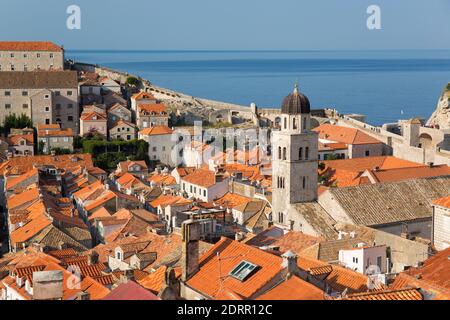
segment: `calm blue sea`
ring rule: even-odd
[[[417,116],[428,118],[434,110],[443,87],[450,81],[450,51],[258,51],[81,51],[69,50],[66,57],[82,62],[95,63],[138,75],[149,80],[155,84],[195,96],[245,105],[255,102],[259,107],[278,107],[285,96],[292,91],[294,83],[298,78],[301,91],[308,96],[314,108],[334,107],[342,112],[366,114],[368,123],[379,124]]]

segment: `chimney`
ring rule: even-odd
[[[281,256],[283,260],[282,261],[282,268],[286,268],[287,273],[287,277],[290,278],[291,276],[296,274],[298,270],[297,261],[297,255],[292,251],[290,250],[286,252]]]
[[[92,251],[88,256],[88,263],[89,265],[93,265],[98,263],[98,258],[99,256],[97,252],[96,251]]]
[[[432,168],[434,167],[434,163],[433,162],[429,162],[428,165],[431,169]]]
[[[63,294],[63,270],[56,270],[52,271],[33,272],[33,300],[62,300]]]
[[[65,245],[64,241],[59,241],[57,245],[58,245],[58,249],[61,250],[66,249],[66,245]]]
[[[199,250],[199,243],[201,230],[200,225],[197,221],[191,219],[183,222],[182,225],[182,254],[181,258],[182,272],[182,281],[186,281],[198,270]]]
[[[78,292],[77,296],[77,300],[90,300],[90,293],[83,291],[79,291],[81,292]]]

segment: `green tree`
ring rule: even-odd
[[[43,155],[41,154],[45,154],[44,153],[45,142],[41,140],[41,141],[38,142],[38,154]]]
[[[5,134],[9,134],[11,130],[11,129],[16,128],[14,129],[32,128],[33,126],[32,120],[25,114],[20,114],[22,115],[18,116],[15,114],[10,114],[5,117],[3,125],[4,130]]]
[[[140,82],[136,77],[130,76],[126,79],[126,85],[127,85],[131,87],[135,87],[134,88],[139,86]]]

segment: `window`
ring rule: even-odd
[[[369,157],[368,156],[370,155],[370,151],[368,150],[365,151],[365,156]]]
[[[14,58],[14,53],[10,53],[10,57],[13,58]]]
[[[51,52],[49,55],[50,58],[53,58],[54,56],[53,52],[52,54]]]
[[[28,104],[24,103],[26,104],[23,104],[22,108],[23,106],[23,109],[27,109],[28,108]]]
[[[293,122],[293,128],[294,130],[297,129],[296,117],[295,119],[294,117]]]
[[[58,138],[54,137],[56,138],[52,138],[52,142],[56,142],[54,143],[58,142]]]
[[[45,124],[48,124],[46,125],[50,124],[50,119],[45,119]]]
[[[278,149],[278,159],[280,159],[281,161],[282,157],[282,149],[280,146]]]
[[[258,268],[258,266],[247,261],[242,261],[228,274],[239,281],[245,281],[249,276],[251,274]]]
[[[26,91],[22,91],[22,96],[28,96],[28,92]]]
[[[56,110],[60,110],[61,108],[61,104],[57,103],[55,106]]]
[[[50,95],[49,94],[45,94],[44,97],[44,99],[49,99]]]
[[[48,107],[45,107],[45,112],[49,112],[50,111],[50,107],[46,106]]]
[[[25,52],[23,55],[24,58],[27,58],[27,54]]]
[[[203,191],[203,196],[206,197],[206,190]]]
[[[69,104],[67,105],[68,109],[72,109],[73,108],[73,104]]]
[[[301,146],[299,149],[299,160],[302,160],[303,158],[303,149]]]
[[[5,104],[5,109],[11,109],[11,104]]]
[[[63,138],[64,142],[68,142],[69,140],[69,138],[67,137],[65,137]]]
[[[154,152],[158,151],[157,150],[157,147],[153,147],[152,150]]]
[[[67,90],[67,95],[70,96],[72,96],[73,93],[70,89],[68,92]]]
[[[121,260],[121,252],[117,252],[116,254],[116,258],[119,260]]]
[[[306,117],[303,118],[303,123],[302,130],[306,130]]]
[[[127,140],[131,140],[131,135],[127,135]]]
[[[27,64],[24,64],[24,71],[28,71],[28,69]]]
[[[309,158],[309,147],[305,147],[305,160],[308,160]]]
[[[5,91],[4,95],[5,93],[5,96],[11,96],[11,92],[9,91]]]
[[[55,96],[60,96],[60,91],[55,91]]]
[[[287,119],[285,116],[284,121],[284,128],[287,129]]]
[[[190,193],[192,193],[193,189],[192,184],[190,187]]]
[[[283,149],[283,160],[286,160],[287,158],[287,150],[285,146]]]
[[[37,65],[36,68],[38,70],[40,70],[40,65]]]
[[[11,65],[11,71],[14,71],[15,70],[15,66],[13,65]]]
[[[302,182],[302,186],[304,190],[306,187],[306,177],[303,177]]]
[[[73,116],[68,116],[68,120],[69,122],[73,122]]]
[[[383,257],[379,256],[377,258],[377,265],[380,270],[382,266],[382,258]]]
[[[162,151],[165,151],[166,149],[166,147],[164,145],[162,148]]]
[[[279,223],[284,223],[284,214],[281,212],[279,212],[278,215],[278,219]]]

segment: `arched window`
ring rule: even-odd
[[[287,117],[284,117],[284,129],[287,129]]]
[[[281,161],[282,157],[282,153],[281,149],[282,151],[281,145],[278,149],[278,159],[280,159]]]
[[[304,190],[306,187],[306,177],[303,177],[302,182],[302,186]]]
[[[303,158],[303,149],[301,146],[299,149],[299,155],[298,153],[299,160],[302,160]]]
[[[306,117],[303,118],[303,123],[302,130],[306,130],[307,129],[306,126]]]
[[[283,223],[284,221],[284,214],[281,212],[279,212],[278,215],[278,219],[279,223]]]
[[[286,160],[287,158],[287,151],[285,146],[283,149],[283,160]]]
[[[305,150],[305,159],[308,160],[309,158],[309,147],[306,147]]]
[[[294,130],[298,128],[297,127],[296,118],[293,118],[293,128]]]

